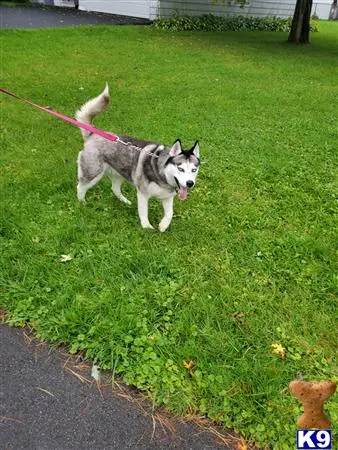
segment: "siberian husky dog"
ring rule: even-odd
[[[121,186],[124,181],[130,182],[136,187],[139,219],[143,228],[153,228],[148,219],[148,199],[155,196],[161,200],[164,211],[164,216],[159,225],[159,231],[164,232],[169,226],[173,216],[173,203],[176,192],[180,200],[186,200],[188,193],[188,189],[194,187],[200,163],[198,140],[190,150],[183,150],[180,140],[176,140],[174,144],[170,147],[150,141],[145,141],[127,136],[119,136],[117,141],[111,141],[85,130],[81,129],[84,140],[84,147],[78,156],[78,175],[77,196],[80,201],[84,201],[86,192],[97,183],[106,173],[112,180],[112,190],[119,200],[127,204],[131,202],[121,193]],[[85,103],[76,114],[76,119],[80,122],[90,124],[95,116],[106,109],[110,101],[108,85],[101,94]]]

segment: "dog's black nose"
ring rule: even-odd
[[[188,180],[186,183],[188,188],[190,188],[194,186],[194,182],[192,180]]]

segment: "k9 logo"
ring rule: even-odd
[[[316,450],[323,449],[328,449],[328,450],[332,449],[332,430],[297,430],[297,450],[310,449]]]

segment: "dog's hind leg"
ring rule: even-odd
[[[129,205],[132,203],[122,194],[121,190],[121,186],[124,180],[123,178],[116,176],[111,176],[112,184],[112,190],[113,192],[119,200]]]
[[[104,170],[91,180],[89,181],[88,181],[80,177],[78,183],[77,188],[77,196],[78,200],[84,202],[87,191],[95,185],[100,181],[104,174]]]

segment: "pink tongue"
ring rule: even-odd
[[[187,199],[188,193],[188,192],[187,188],[184,188],[180,187],[178,194],[179,199],[183,201]]]

